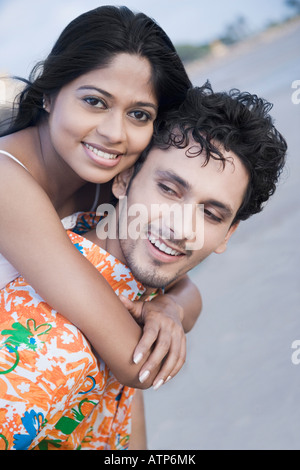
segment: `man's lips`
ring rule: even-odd
[[[151,244],[161,252],[173,258],[183,257],[186,253],[180,248],[176,245],[176,246],[171,244],[169,240],[164,240],[157,236],[151,233],[148,233],[147,236]]]

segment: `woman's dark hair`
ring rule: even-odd
[[[147,59],[151,64],[153,85],[159,104],[159,117],[163,116],[166,111],[177,108],[185,97],[187,89],[191,84],[181,61],[170,39],[158,24],[152,19],[142,13],[134,13],[126,7],[102,6],[81,15],[75,19],[64,29],[46,60],[37,64],[32,71],[26,86],[18,98],[17,113],[10,128],[4,134],[9,134],[28,127],[37,125],[45,114],[43,107],[43,97],[57,94],[61,88],[80,76],[94,69],[108,66],[116,55],[122,53],[134,54]]]
[[[231,151],[239,157],[249,174],[249,183],[244,200],[233,222],[246,219],[262,210],[264,204],[275,191],[279,177],[284,167],[287,149],[287,144],[284,138],[277,130],[269,113],[273,105],[263,99],[249,93],[233,89],[229,93],[223,92],[214,93],[208,81],[204,86],[192,88],[188,91],[186,101],[174,112],[170,112],[166,120],[157,124],[151,144],[160,148],[168,148],[172,146],[179,148],[185,148],[189,146],[186,153],[187,157],[194,157],[203,153],[205,157],[203,165],[207,164],[210,158],[220,160],[224,167],[226,160],[217,145],[221,144],[227,151]],[[150,148],[150,144],[135,165],[135,175],[145,160]],[[191,137],[200,144],[200,149],[189,145]]]

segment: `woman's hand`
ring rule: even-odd
[[[176,375],[184,364],[186,356],[186,338],[182,324],[183,314],[183,308],[167,295],[159,295],[150,302],[138,301],[133,302],[120,295],[120,299],[136,321],[143,327],[143,334],[134,352],[133,360],[137,365],[146,353],[152,349],[151,354],[141,369],[139,375],[139,379],[142,383],[148,377],[151,371],[161,363],[162,365],[159,372],[152,383],[155,391],[168,380]]]

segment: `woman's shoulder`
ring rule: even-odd
[[[6,166],[6,162],[10,166],[16,167],[15,163],[29,171],[30,171],[30,166],[35,159],[35,153],[34,147],[32,144],[33,141],[32,136],[34,132],[33,128],[29,129],[22,130],[15,133],[3,136],[0,139],[0,162],[2,166]]]
[[[21,166],[25,169],[27,170],[27,169],[23,163],[13,155],[11,153],[1,149],[0,147],[0,156],[3,156],[12,160]]]

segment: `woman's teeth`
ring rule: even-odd
[[[169,255],[176,256],[183,254],[179,252],[166,246],[163,242],[161,242],[151,235],[148,235],[148,238],[151,243],[161,251]]]
[[[109,154],[101,151],[95,148],[88,144],[84,143],[85,146],[94,153],[98,156],[103,158],[106,159],[115,159],[119,156],[118,155],[114,154]]]

